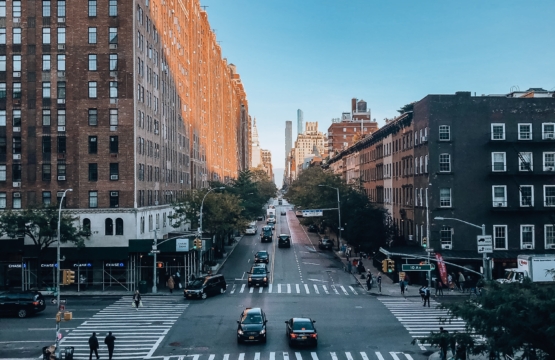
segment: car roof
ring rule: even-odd
[[[292,318],[293,322],[312,322],[312,319],[308,318]]]
[[[285,234],[281,234],[278,236],[289,236],[291,235]]]
[[[265,250],[261,250],[256,253],[267,253],[269,252]]]
[[[244,311],[244,313],[250,313],[257,314],[261,314],[262,312],[261,308],[246,308]]]

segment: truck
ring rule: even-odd
[[[276,214],[276,210],[274,206],[270,205],[267,210],[267,218],[271,216],[273,216],[275,219]]]
[[[503,283],[522,282],[525,278],[529,278],[533,282],[555,282],[555,254],[544,254],[540,255],[517,255],[517,268],[510,268],[505,270],[505,274],[503,278],[497,280],[498,282]],[[554,273],[547,272],[554,269]]]

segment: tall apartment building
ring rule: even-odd
[[[326,156],[327,152],[325,146],[326,137],[323,133],[318,131],[318,122],[307,122],[305,131],[301,134],[299,134],[295,143],[294,161],[296,165],[295,172],[296,173],[294,179],[299,175],[299,171],[301,171],[305,158],[310,155],[317,155],[323,158]],[[318,155],[314,153],[318,151]]]
[[[130,239],[151,239],[155,228],[159,238],[172,231],[168,218],[172,211],[170,204],[186,191],[207,186],[209,180],[225,180],[237,177],[238,172],[250,166],[248,107],[245,91],[235,67],[222,58],[221,49],[198,0],[175,3],[161,0],[107,1],[59,1],[0,1],[0,209],[19,209],[34,205],[57,203],[64,189],[73,189],[65,198],[64,205],[91,234],[86,253],[79,252],[79,259],[93,265],[95,280],[102,274],[102,261],[119,261],[127,270],[132,256],[136,265],[140,256],[129,247]],[[69,248],[64,253],[69,262],[77,258],[78,250]]]
[[[288,184],[289,175],[290,151],[291,153],[292,143],[292,121],[286,121],[285,124],[285,163],[284,180],[284,184]]]
[[[266,172],[269,178],[273,181],[274,179],[273,169],[272,162],[272,155],[270,151],[270,150],[261,149],[262,166],[263,168]]]
[[[254,118],[252,123],[252,127],[251,150],[251,164],[250,164],[252,168],[258,167],[262,165],[262,148],[261,150],[258,134],[256,122],[256,118]]]
[[[299,135],[303,133],[303,122],[304,114],[302,110],[298,108],[297,113],[297,135]]]
[[[395,251],[426,256],[421,246],[425,237],[428,246],[454,263],[473,266],[478,270],[482,264],[482,254],[477,251],[477,237],[482,231],[467,224],[485,225],[487,235],[492,235],[493,251],[489,256],[494,261],[494,276],[500,276],[506,267],[515,267],[517,254],[555,254],[555,93],[537,88],[529,91],[498,95],[472,97],[469,92],[459,92],[453,95],[429,95],[414,104],[412,110],[392,120],[373,134],[330,159],[330,169],[337,171],[349,154],[359,152],[361,175],[366,192],[373,201],[388,208],[396,231],[397,244],[407,244],[404,248]]]

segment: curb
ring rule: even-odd
[[[217,275],[222,267],[223,267],[227,260],[233,252],[238,244],[243,238],[243,236],[241,236],[239,240],[237,240],[236,244],[232,248],[231,250],[221,264],[216,271],[216,273]]]

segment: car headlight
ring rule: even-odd
[[[266,330],[264,329],[260,331],[261,336],[262,335],[266,333]]]
[[[267,281],[267,277],[264,277],[263,281]]]
[[[248,281],[252,281],[252,278],[250,277],[249,276]]]
[[[239,328],[237,332],[239,335],[243,335],[243,331],[240,329]]]

